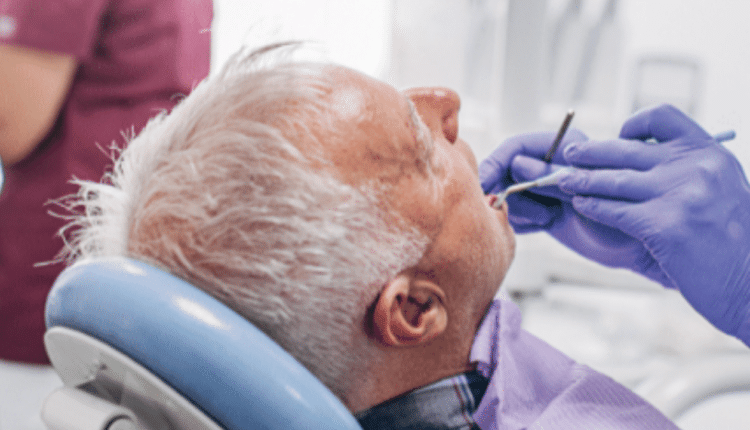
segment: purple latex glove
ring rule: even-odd
[[[551,145],[555,137],[554,133],[543,132],[518,135],[508,139],[479,165],[479,176],[484,192],[496,194],[513,184],[528,179],[534,179],[552,170],[549,165],[540,161],[527,169],[523,161],[520,166],[515,162],[521,159],[529,160],[542,159]],[[540,197],[538,189],[533,192],[526,192],[510,195],[507,199],[509,206],[509,220],[518,234],[543,230],[560,215],[560,204],[559,200]],[[552,161],[557,164],[567,164],[561,155],[564,148],[572,142],[588,140],[586,136],[577,129],[569,129]],[[570,200],[570,196],[558,192],[556,197]]]
[[[573,196],[562,192],[556,187],[542,187],[508,196],[509,220],[517,233],[524,233],[545,230],[559,241],[583,256],[611,267],[628,268],[666,285],[669,281],[641,242],[617,229],[594,221],[579,214],[574,208],[571,202]],[[555,167],[541,161],[555,138],[555,133],[531,133],[512,137],[502,144],[486,159],[479,165],[479,176],[485,193],[498,193],[514,183],[535,179],[551,172]],[[568,146],[587,143],[587,137],[578,130],[569,129],[551,163],[558,165],[570,164],[562,156]]]
[[[734,156],[687,116],[672,106],[665,105],[643,111],[630,118],[623,126],[620,135],[621,139],[601,142],[578,142],[564,147],[564,157],[571,165],[582,168],[559,181],[559,188],[576,195],[572,200],[573,207],[581,215],[622,231],[643,243],[650,257],[658,263],[647,276],[659,281],[656,270],[668,279],[660,281],[663,285],[677,287],[692,306],[720,330],[738,337],[750,346],[750,189],[742,168]],[[645,142],[654,138],[657,143]]]

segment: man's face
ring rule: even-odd
[[[333,117],[330,126],[335,132],[319,131],[325,150],[345,182],[355,185],[369,184],[382,185],[391,190],[381,199],[431,239],[426,253],[415,269],[416,273],[441,285],[461,289],[457,291],[446,288],[447,300],[454,303],[489,302],[496,292],[512,260],[515,244],[513,233],[507,219],[507,207],[497,210],[490,206],[495,196],[485,197],[478,179],[477,162],[469,146],[457,136],[459,99],[454,92],[441,88],[423,88],[399,92],[389,85],[345,68],[332,67],[325,70],[336,84],[331,97]],[[476,309],[481,314],[486,309]]]

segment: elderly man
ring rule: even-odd
[[[325,64],[266,61],[280,49],[271,47],[235,58],[223,72],[203,82],[170,113],[155,118],[123,151],[107,184],[82,183],[80,195],[68,203],[84,207],[83,215],[75,222],[69,255],[72,259],[101,255],[126,255],[152,263],[186,279],[228,304],[272,337],[317,376],[348,406],[365,428],[675,428],[669,420],[625,387],[573,361],[519,328],[520,314],[511,302],[493,301],[514,254],[514,238],[505,207],[493,210],[478,181],[476,160],[466,143],[458,137],[459,96],[445,88],[419,88],[400,93],[388,85],[348,69]]]

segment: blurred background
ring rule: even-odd
[[[508,136],[522,131],[557,130],[568,108],[577,110],[573,125],[595,138],[616,137],[621,123],[633,112],[650,104],[670,102],[690,114],[712,134],[734,128],[738,139],[726,143],[750,172],[750,53],[750,2],[743,0],[215,0],[212,73],[241,45],[256,46],[283,39],[312,40],[330,59],[389,82],[398,88],[420,85],[437,85],[455,88],[463,98],[459,133],[470,143],[480,160]],[[502,289],[522,306],[526,328],[580,361],[612,376],[653,402],[686,429],[747,428],[750,390],[739,388],[738,381],[750,381],[747,348],[708,325],[675,291],[667,291],[639,276],[590,263],[567,250],[545,235],[519,236],[517,258]]]
[[[750,3],[745,0],[280,0],[269,1],[215,0],[212,70],[217,70],[236,49],[243,45],[258,46],[281,39],[298,39],[318,42],[330,59],[392,83],[399,88],[417,85],[444,85],[458,90],[464,101],[462,131],[481,137],[484,132],[490,139],[470,140],[479,158],[488,153],[505,136],[520,131],[557,128],[568,108],[576,108],[575,125],[595,138],[616,135],[620,124],[636,108],[666,100],[689,112],[712,133],[733,127],[741,138],[727,144],[747,166],[750,161],[750,146],[741,144],[750,120],[750,106],[743,103],[750,94],[750,28],[746,24]]]

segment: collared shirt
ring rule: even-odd
[[[363,429],[419,429],[423,430],[442,429],[469,430],[479,429],[474,420],[473,415],[490,381],[475,370],[465,373],[446,378],[375,406],[355,415]]]
[[[619,383],[587,366],[577,363],[556,349],[522,329],[520,311],[514,303],[501,299],[494,301],[475,337],[470,357],[477,365],[477,371],[449,377],[380,404],[356,415],[363,429],[475,429],[492,430],[551,429],[665,430],[677,428],[672,422],[647,402]]]
[[[676,425],[650,404],[627,388],[607,376],[576,362],[540,339],[521,329],[521,312],[515,304],[506,300],[499,299],[494,301],[476,335],[469,360],[477,363],[477,370],[490,380],[487,390],[473,416],[478,426],[484,430],[558,429],[677,430]]]

